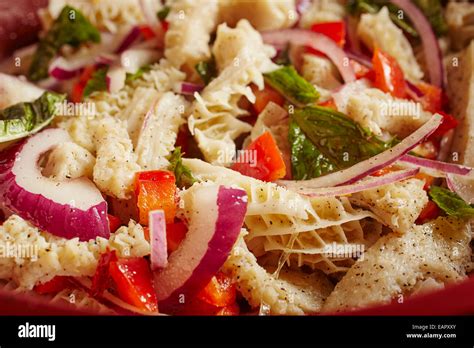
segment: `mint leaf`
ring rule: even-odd
[[[196,72],[197,72],[201,79],[206,85],[210,83],[217,75],[217,70],[216,63],[214,58],[213,56],[210,60],[206,61],[202,61],[196,64],[195,67]]]
[[[62,103],[65,99],[65,95],[63,95],[51,92],[44,92],[39,98],[32,102],[25,102],[16,104],[0,111],[0,142],[5,142],[21,138],[38,131],[51,122],[56,113],[57,104]]]
[[[94,92],[107,90],[107,81],[106,77],[108,69],[108,67],[104,67],[99,69],[93,73],[90,79],[88,80],[86,85],[84,89],[84,97],[88,96]]]
[[[314,103],[319,99],[319,94],[313,85],[300,76],[293,66],[286,66],[270,73],[264,74],[265,80],[270,86],[279,92],[292,103],[301,106]]]
[[[311,141],[307,137],[296,122],[293,120],[290,121],[288,138],[291,145],[291,154],[292,174],[293,180],[306,180],[311,178],[318,177],[336,170],[335,164],[325,157]]]
[[[157,16],[160,21],[162,21],[166,19],[170,12],[171,8],[168,6],[166,6],[161,9],[161,10],[157,12]]]
[[[297,178],[313,178],[334,171],[344,169],[373,156],[389,148],[391,144],[385,143],[372,135],[343,114],[328,108],[320,107],[307,107],[299,109],[295,109],[292,120],[299,128],[294,125],[290,129],[289,141],[292,147],[292,162],[293,172]],[[313,144],[312,148],[309,143]]]
[[[456,217],[465,219],[474,218],[474,205],[470,205],[465,202],[460,196],[453,192],[447,189],[437,186],[431,186],[429,193],[429,195],[432,199],[438,206],[441,209],[448,215]]]
[[[189,187],[193,185],[197,181],[188,167],[185,166],[182,162],[182,157],[181,148],[177,147],[170,156],[169,160],[170,162],[169,170],[174,172],[176,180],[177,187]]]
[[[38,81],[48,77],[48,68],[51,61],[63,45],[69,45],[76,47],[85,42],[100,42],[100,33],[87,19],[80,11],[70,6],[65,6],[56,20],[55,20],[50,29],[40,41],[29,69],[28,76],[31,81]]]

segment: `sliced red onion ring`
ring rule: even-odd
[[[410,155],[405,155],[399,159],[399,161],[412,164],[421,167],[432,169],[443,174],[437,176],[443,177],[447,174],[452,174],[464,176],[468,175],[472,173],[472,168],[456,164],[427,159]]]
[[[309,180],[295,181],[278,181],[282,185],[293,188],[297,188],[303,185],[307,185],[314,188],[323,187],[330,187],[353,183],[391,164],[396,161],[415,147],[436,130],[442,122],[443,118],[440,114],[436,114],[421,127],[409,136],[393,147],[377,155],[356,164],[346,169],[313,179]]]
[[[142,67],[146,65],[157,61],[161,56],[159,52],[155,50],[149,49],[138,49],[132,48],[134,49],[129,49],[124,51],[120,56],[120,61],[121,65],[127,72],[132,74],[136,72]]]
[[[314,188],[309,185],[302,182],[300,187],[296,189],[293,187],[288,187],[301,194],[312,197],[341,196],[363,191],[379,187],[385,185],[404,180],[414,176],[419,173],[419,168],[414,168],[412,169],[402,170],[394,172],[378,177],[369,177],[350,185],[346,185],[326,188]]]
[[[132,28],[124,38],[115,51],[115,53],[121,53],[127,49],[140,38],[141,34],[141,29],[137,26],[133,26]]]
[[[447,185],[450,190],[456,193],[466,202],[470,204],[474,204],[474,179],[470,176],[468,177],[451,174],[447,174],[446,179]]]
[[[165,214],[163,210],[157,210],[149,212],[149,228],[150,234],[151,256],[151,269],[155,270],[166,267],[168,263],[167,242],[166,233],[166,229]]]
[[[58,57],[54,59],[49,68],[49,75],[53,77],[58,80],[68,80],[80,75],[84,68],[90,60],[90,57],[76,60],[72,59],[73,60],[67,60],[62,57]]]
[[[357,80],[355,74],[344,51],[331,39],[324,35],[312,32],[308,30],[300,29],[284,29],[282,30],[270,31],[262,32],[263,41],[269,44],[279,46],[290,43],[294,45],[304,46],[308,46],[321,52],[328,56],[337,67],[343,78],[346,83]]]
[[[192,196],[192,213],[189,223],[189,228],[186,237],[176,250],[170,255],[167,268],[154,272],[154,283],[160,308],[167,312],[182,304],[182,300],[188,301],[207,284],[222,266],[231,251],[233,246],[239,235],[247,209],[247,196],[243,190],[214,185],[199,187]]]
[[[392,3],[402,9],[410,19],[415,27],[421,38],[427,67],[430,75],[430,80],[432,84],[442,88],[444,87],[444,69],[442,59],[442,54],[435,34],[429,22],[421,10],[410,0],[391,0]]]
[[[183,82],[181,85],[181,94],[186,95],[194,95],[195,92],[200,92],[203,90],[204,86],[199,84],[196,84],[188,82]]]
[[[156,45],[160,48],[164,47],[164,40],[165,32],[164,28],[162,24],[159,20],[156,14],[159,9],[155,6],[157,2],[153,0],[139,0],[141,9],[144,16],[148,24],[156,34]]]

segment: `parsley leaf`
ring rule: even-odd
[[[202,80],[206,85],[210,83],[217,75],[217,70],[216,63],[214,58],[213,56],[210,60],[206,61],[202,61],[198,63],[195,65],[195,69],[199,75]]]
[[[29,69],[28,76],[31,81],[38,81],[48,77],[48,68],[51,61],[62,46],[67,44],[76,47],[85,42],[100,42],[100,33],[87,19],[81,12],[69,6],[65,6],[56,20],[55,20],[50,29],[40,41]]]
[[[189,187],[193,185],[197,181],[189,168],[185,166],[182,162],[182,158],[181,147],[177,147],[170,156],[169,160],[170,162],[169,170],[174,172],[176,179],[176,183],[178,187]]]
[[[166,19],[170,12],[171,8],[168,6],[166,6],[157,12],[157,16],[160,21],[162,21]]]

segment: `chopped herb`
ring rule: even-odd
[[[217,75],[217,70],[216,63],[214,58],[213,56],[210,60],[206,61],[202,61],[196,64],[195,69],[199,75],[202,80],[206,85],[210,83]]]
[[[176,180],[177,187],[189,187],[193,185],[197,181],[189,168],[185,166],[182,162],[182,157],[181,148],[177,147],[170,156],[169,160],[170,162],[169,170],[174,172]]]
[[[146,65],[137,70],[135,73],[127,73],[126,76],[126,82],[130,82],[140,78],[144,75],[143,74],[151,70],[151,67],[148,65]]]
[[[38,131],[43,128],[52,121],[57,112],[57,106],[65,100],[65,95],[63,95],[51,92],[44,92],[39,98],[32,102],[24,102],[13,105],[1,111],[0,112],[0,142],[5,142],[21,138]]]
[[[289,139],[291,147],[292,171],[296,179],[307,179],[317,177],[327,173],[346,168],[375,155],[390,147],[392,143],[385,143],[372,135],[343,114],[328,108],[320,107],[306,107],[301,109],[296,109],[292,117],[292,122],[290,126]]]
[[[51,61],[63,45],[69,45],[76,47],[85,42],[100,42],[100,33],[87,19],[81,12],[69,6],[65,6],[56,20],[55,20],[50,29],[40,41],[37,49],[34,55],[28,74],[29,79],[33,81],[38,81],[48,77],[48,68]]]
[[[157,12],[157,16],[161,22],[162,21],[165,20],[169,14],[171,9],[169,6],[166,6],[161,9],[161,10]]]
[[[84,89],[84,97],[88,96],[94,92],[107,90],[107,81],[106,77],[108,69],[108,67],[104,67],[95,71],[87,82],[87,83]]]
[[[292,66],[286,66],[270,73],[264,74],[265,80],[269,85],[279,92],[292,103],[296,104],[298,106],[302,106],[316,102],[319,98],[319,94],[313,85],[307,81],[301,76],[298,73]]]
[[[474,218],[474,205],[470,205],[463,200],[460,196],[453,192],[447,189],[437,186],[432,186],[429,191],[429,195],[432,199],[438,206],[441,209],[448,215],[460,218],[471,219],[469,218]]]

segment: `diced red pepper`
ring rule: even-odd
[[[424,207],[416,221],[417,224],[423,224],[427,222],[437,218],[440,214],[440,210],[438,206],[432,201],[428,201],[427,205]]]
[[[216,314],[216,316],[236,316],[240,314],[240,309],[237,303],[221,308]]]
[[[383,52],[376,47],[374,51],[372,62],[373,64],[373,69],[375,73],[375,78],[374,85],[381,90],[392,95],[393,96],[399,98],[406,98],[406,85],[403,71],[397,61],[391,56]]]
[[[333,98],[331,98],[326,101],[319,104],[319,106],[320,106],[332,109],[337,111],[337,107],[335,103]]]
[[[426,181],[425,182],[425,184],[423,188],[426,191],[428,191],[430,187],[433,183],[435,178],[429,175],[422,172],[419,172],[419,173],[415,175],[415,178]]]
[[[82,101],[83,97],[84,90],[86,86],[92,75],[97,69],[95,66],[88,66],[90,67],[86,67],[79,78],[79,79],[73,87],[71,95],[71,101],[75,103],[78,103]]]
[[[230,277],[221,272],[220,272],[215,276],[214,276],[204,289],[201,290],[197,297],[205,302],[217,307],[224,307],[229,306],[235,303],[236,299],[237,290],[235,285]]]
[[[112,251],[108,250],[100,256],[96,270],[92,280],[91,293],[93,297],[101,297],[104,291],[111,287],[112,283],[110,273],[110,266],[111,262],[116,262],[117,258],[115,250]]]
[[[109,214],[106,215],[108,215],[109,227],[111,233],[115,232],[122,224],[121,220],[117,217],[113,215]]]
[[[272,181],[283,178],[286,173],[286,167],[284,161],[277,145],[272,135],[268,131],[264,133],[250,144],[245,151],[243,156],[240,156],[231,168],[245,175],[264,181]]]
[[[438,111],[439,114],[443,116],[443,119],[441,124],[435,132],[431,135],[430,139],[433,137],[440,137],[442,136],[450,130],[455,128],[459,125],[459,121],[451,115],[443,112],[442,111]]]
[[[371,176],[378,177],[386,175],[394,171],[398,171],[397,170],[395,167],[391,166],[387,166],[371,174]]]
[[[177,190],[175,177],[173,173],[169,171],[147,171],[137,173],[135,184],[137,200],[137,204],[139,209],[139,219],[141,224],[148,225],[148,215],[150,211],[160,209],[164,210],[167,223],[173,223],[176,213],[176,190]]]
[[[322,34],[328,37],[335,42],[341,47],[343,47],[345,43],[346,31],[345,21],[338,21],[336,22],[332,22],[316,23],[311,26],[311,31]],[[318,55],[324,55],[320,52],[312,48],[308,47],[306,52]]]
[[[260,90],[254,85],[251,86],[252,90],[256,98],[256,102],[252,105],[256,113],[259,114],[263,111],[269,102],[273,102],[283,107],[285,100],[283,96],[275,90],[270,87],[266,85],[264,89]]]
[[[66,276],[56,276],[50,280],[44,283],[39,283],[35,285],[34,290],[36,292],[39,294],[55,294],[59,292],[73,287],[70,277]]]
[[[168,31],[169,27],[169,22],[165,20],[161,21],[162,26],[165,33]]]
[[[374,71],[359,63],[354,60],[349,61],[355,73],[357,79],[367,78],[368,79],[374,81],[375,79],[375,73]]]
[[[175,223],[168,224],[166,225],[167,231],[166,229],[167,242],[168,252],[169,254],[177,249],[180,244],[185,237],[187,232],[187,227],[185,223],[183,222],[173,222]]]
[[[443,107],[443,91],[439,87],[423,82],[419,82],[416,86],[424,95],[414,100],[420,102],[424,110],[428,111],[433,113],[441,111]]]
[[[146,40],[150,40],[155,38],[156,36],[156,35],[152,28],[148,25],[143,25],[139,27],[142,37]]]
[[[143,258],[139,257],[137,258],[120,259],[116,261],[112,261],[109,268],[111,276],[115,283],[120,298],[132,305],[140,309],[151,312],[158,312],[158,303],[153,283],[152,274],[147,260]]]

